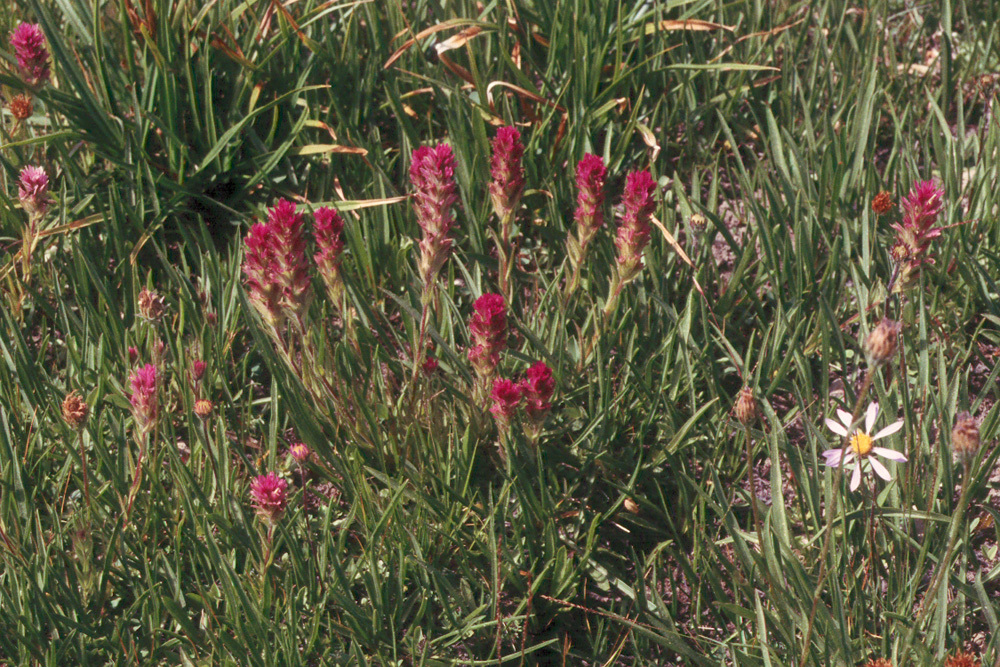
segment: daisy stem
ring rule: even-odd
[[[806,667],[809,655],[809,650],[816,613],[821,595],[824,589],[824,580],[826,576],[827,559],[833,531],[832,526],[834,520],[843,471],[843,458],[850,449],[850,440],[851,432],[849,429],[844,439],[840,458],[841,464],[834,472],[831,501],[827,506],[827,517],[823,544],[819,558],[820,565],[815,589],[799,662],[799,667]],[[867,371],[860,390],[857,396],[851,419],[852,425],[860,418],[863,403],[867,396],[873,383],[877,366],[870,366]]]

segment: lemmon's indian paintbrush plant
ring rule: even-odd
[[[551,400],[555,387],[555,383],[551,369],[543,361],[538,361],[529,368],[524,379],[519,385],[525,401],[525,409],[527,420],[525,427],[529,438],[532,442],[536,442],[541,433],[546,418],[551,408]]]
[[[245,240],[245,255],[243,267],[249,299],[275,334],[279,335],[284,324],[291,320],[300,326],[311,297],[309,272],[305,257],[305,240],[302,215],[295,212],[295,204],[286,200],[279,200],[277,204],[269,210],[267,222],[254,224]]]
[[[922,266],[933,264],[934,260],[930,255],[930,242],[942,235],[942,228],[935,225],[943,208],[943,189],[932,181],[922,181],[915,184],[908,195],[901,201],[902,222],[891,226],[896,232],[896,240],[890,252],[897,264],[898,275],[895,289],[900,290],[907,289],[916,283]]]
[[[451,148],[445,143],[432,148],[424,146],[413,151],[410,172],[410,178],[413,189],[413,204],[423,236],[420,242],[420,257],[418,269],[423,285],[425,303],[428,299],[438,273],[448,258],[453,243],[449,235],[454,222],[452,209],[458,200],[457,190],[454,179],[455,161]]]
[[[41,86],[48,81],[50,75],[49,62],[49,54],[46,48],[44,35],[38,25],[21,22],[11,35],[10,43],[14,50],[16,59],[23,78],[27,84],[33,87]]]
[[[524,171],[522,165],[524,149],[519,131],[513,127],[503,127],[498,130],[492,144],[491,171],[492,179],[489,190],[494,209],[501,222],[501,238],[504,243],[509,243],[512,219],[522,196],[525,184]]]
[[[655,183],[649,171],[633,171],[627,175],[625,189],[622,202],[623,212],[618,228],[615,242],[618,252],[615,275],[612,282],[610,295],[604,310],[606,317],[614,312],[622,288],[637,277],[643,267],[643,253],[650,239],[651,228],[650,219],[656,207],[654,196]]]
[[[280,519],[287,507],[287,482],[272,471],[271,473],[264,475],[259,475],[251,481],[250,494],[258,515],[271,527]]]
[[[342,254],[344,247],[342,236],[344,221],[340,215],[335,209],[324,207],[315,211],[315,223],[314,232],[317,250],[313,257],[319,273],[327,289],[329,296],[335,305],[339,307],[343,286],[340,270]]]
[[[130,402],[135,420],[140,432],[144,436],[154,428],[159,416],[158,388],[158,370],[153,364],[147,364],[132,373],[129,378],[129,382],[131,389]]]
[[[604,183],[606,175],[606,170],[603,160],[597,155],[587,154],[578,163],[576,171],[577,205],[574,216],[576,227],[576,235],[571,234],[567,235],[567,252],[573,271],[565,288],[568,296],[578,288],[581,268],[586,258],[589,245],[603,224]]]
[[[489,293],[481,296],[474,304],[474,312],[470,320],[469,327],[471,335],[471,344],[467,354],[475,371],[480,378],[487,381],[492,379],[499,361],[499,355],[506,344],[507,330],[506,307],[503,297],[499,294]]]

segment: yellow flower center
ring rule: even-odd
[[[867,456],[870,452],[873,446],[873,440],[868,434],[858,431],[850,439],[850,444],[852,449],[857,456],[862,457]]]

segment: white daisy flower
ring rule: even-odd
[[[854,468],[849,489],[854,492],[860,485],[863,464],[867,462],[877,475],[888,482],[892,479],[889,471],[873,454],[900,463],[908,461],[902,453],[887,448],[874,446],[873,442],[901,430],[904,424],[903,420],[899,420],[882,429],[873,436],[870,434],[875,424],[879,410],[878,404],[874,402],[867,407],[864,432],[859,429],[851,431],[852,422],[850,413],[838,408],[837,412],[840,422],[827,418],[825,422],[828,428],[845,439],[850,432],[849,445],[845,454],[842,446],[824,451],[825,465],[833,467],[840,466]]]

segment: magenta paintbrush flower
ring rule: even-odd
[[[522,165],[524,149],[519,131],[513,127],[503,127],[498,130],[492,144],[491,171],[492,181],[489,188],[494,210],[501,221],[501,235],[505,243],[509,242],[510,230],[510,218],[516,210],[522,196],[525,184],[524,171]]]
[[[474,304],[474,313],[470,319],[471,345],[467,355],[477,373],[481,378],[488,379],[492,377],[499,362],[499,355],[506,344],[507,330],[506,307],[503,297],[499,294],[489,293],[481,296]]]
[[[586,154],[583,159],[579,161],[576,171],[577,207],[574,215],[577,226],[580,244],[585,248],[594,235],[604,224],[602,208],[604,200],[604,185],[606,174],[606,168],[603,161],[598,155]]]
[[[130,401],[135,419],[137,424],[142,431],[148,431],[157,421],[159,412],[158,397],[158,370],[153,364],[146,364],[132,373],[129,378],[129,382],[131,389]]]
[[[902,222],[891,226],[896,232],[896,240],[892,248],[892,255],[899,267],[897,288],[904,289],[911,286],[916,282],[921,266],[935,263],[930,254],[931,242],[942,235],[942,228],[934,226],[943,209],[943,189],[932,181],[916,182],[908,195],[901,202]]]
[[[491,395],[493,404],[490,410],[502,430],[508,430],[522,399],[522,391],[519,385],[508,379],[497,379],[493,384]]]
[[[257,509],[257,514],[272,525],[278,521],[287,507],[287,482],[273,472],[265,475],[260,475],[252,480],[250,488],[251,498]]]
[[[292,202],[282,199],[268,211],[267,222],[253,225],[245,240],[245,255],[242,267],[250,300],[268,325],[277,328],[289,318],[300,321],[310,301],[310,280],[305,255],[305,240],[302,215],[297,213]]]
[[[430,287],[449,255],[452,241],[448,236],[454,222],[452,209],[458,200],[457,190],[454,179],[455,161],[451,148],[445,143],[432,148],[424,146],[413,151],[410,172],[411,184],[413,188],[413,204],[423,235],[420,245],[421,254],[419,268],[425,291]]]
[[[342,280],[340,274],[340,267],[344,245],[342,237],[344,222],[341,216],[335,209],[324,207],[315,211],[315,225],[314,230],[317,249],[314,258],[318,270],[331,296],[335,301],[339,301],[339,297],[342,287]]]
[[[49,189],[49,178],[43,168],[34,166],[25,166],[20,173],[18,191],[19,199],[24,209],[31,214],[43,215],[47,209],[49,201],[48,193]]]
[[[649,172],[645,171],[630,172],[626,178],[626,184],[623,199],[623,213],[618,229],[615,243],[618,249],[618,259],[619,273],[622,284],[628,283],[637,276],[642,267],[642,255],[650,237],[650,218],[657,205],[653,197],[655,189],[655,182]]]
[[[30,86],[39,86],[48,81],[50,75],[49,62],[49,54],[45,45],[46,41],[43,33],[38,25],[22,22],[17,27],[10,37],[10,43],[14,50],[18,65],[25,80]]]
[[[555,384],[551,369],[543,361],[538,361],[529,368],[526,374],[526,378],[519,384],[525,398],[526,412],[530,420],[539,424],[543,422],[551,407],[550,400],[554,392]]]

